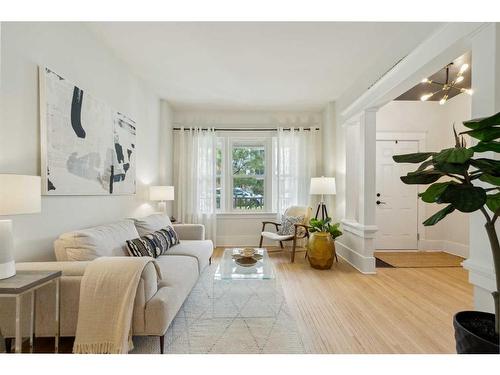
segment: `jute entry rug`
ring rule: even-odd
[[[398,268],[424,268],[447,267],[461,267],[461,264],[464,260],[464,258],[439,251],[438,252],[412,251],[391,252],[377,251],[374,253],[375,257],[392,266]]]
[[[176,354],[223,354],[227,353],[238,354],[253,354],[264,353],[273,354],[304,353],[305,350],[297,329],[295,319],[291,316],[278,279],[269,284],[262,280],[252,280],[248,282],[239,280],[233,281],[228,286],[214,287],[214,275],[217,265],[214,261],[204,272],[168,329],[165,339],[165,353]],[[130,353],[160,353],[159,337],[134,337],[134,350]]]

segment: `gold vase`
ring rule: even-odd
[[[312,267],[316,269],[330,269],[333,263],[335,255],[335,246],[334,241],[330,233],[324,232],[313,232],[310,236],[308,243],[308,256],[309,262]]]

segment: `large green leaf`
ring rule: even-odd
[[[435,183],[431,185],[427,188],[425,192],[419,194],[419,195],[424,202],[429,203],[433,203],[437,202],[442,193],[446,190],[447,186],[451,184],[454,184],[454,182],[450,181],[442,183]]]
[[[425,170],[421,171],[417,170],[418,171],[408,173],[406,176],[402,176],[401,179],[405,184],[421,184],[425,185],[435,182],[445,174],[438,171],[432,170]]]
[[[484,128],[462,132],[459,134],[466,134],[481,141],[485,141],[486,142],[495,140],[499,138],[500,138],[500,127],[486,127],[488,128]]]
[[[470,160],[470,164],[478,169],[483,172],[494,176],[500,176],[500,161],[498,160],[484,158],[480,158],[478,159],[472,159]]]
[[[498,153],[500,153],[500,142],[496,141],[492,141],[488,142],[480,142],[476,145],[470,148],[479,153],[483,152],[492,151]]]
[[[450,148],[442,150],[436,155],[433,158],[434,161],[438,163],[463,163],[469,160],[473,156],[474,152],[473,150],[462,147],[453,147],[455,148]]]
[[[473,212],[483,207],[486,202],[486,193],[483,188],[470,185],[451,184],[446,187],[444,192],[438,197],[438,203],[449,203],[456,209],[462,212]]]
[[[434,167],[435,169],[444,173],[448,173],[455,174],[464,175],[469,168],[469,163],[468,161],[464,163],[445,163],[447,162],[434,163]]]
[[[424,226],[430,226],[434,225],[445,217],[456,209],[450,204],[430,217],[426,220],[423,223]]]
[[[489,117],[479,118],[463,122],[464,126],[468,127],[467,128],[475,130],[480,129],[487,128],[496,125],[500,125],[500,112],[496,114]]]
[[[428,167],[432,165],[433,165],[433,163],[432,159],[430,160],[425,161],[418,167],[417,171],[421,171],[426,169]]]
[[[486,204],[487,206],[491,211],[495,213],[496,212],[500,209],[500,192],[495,194],[489,195],[487,195],[487,199]]]
[[[488,174],[482,174],[479,178],[480,180],[491,184],[496,186],[500,186],[500,177],[493,176]]]
[[[436,153],[429,152],[425,152],[427,153],[415,153],[407,154],[395,155],[393,156],[393,160],[398,163],[420,163],[426,160],[430,157],[434,155]]]

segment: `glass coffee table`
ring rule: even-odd
[[[212,311],[213,317],[275,317],[278,312],[282,302],[281,288],[277,285],[275,271],[266,249],[260,248],[255,248],[255,254],[251,259],[241,256],[242,248],[231,248],[225,250],[213,278],[213,298]]]

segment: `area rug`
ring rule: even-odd
[[[278,279],[272,285],[273,293],[270,293],[269,286],[260,280],[254,280],[250,283],[238,281],[228,287],[214,286],[213,277],[218,264],[211,264],[204,272],[168,329],[165,339],[165,354],[257,354],[261,353],[274,354],[298,354],[306,352],[297,328],[296,323],[290,312],[283,295],[281,286]],[[159,337],[134,337],[134,350],[130,353],[160,353]]]
[[[464,258],[443,252],[429,252],[419,251],[415,252],[411,251],[405,252],[385,252],[377,251],[374,255],[383,262],[388,264],[396,268],[426,268],[449,267],[461,267],[461,264],[464,260]]]

